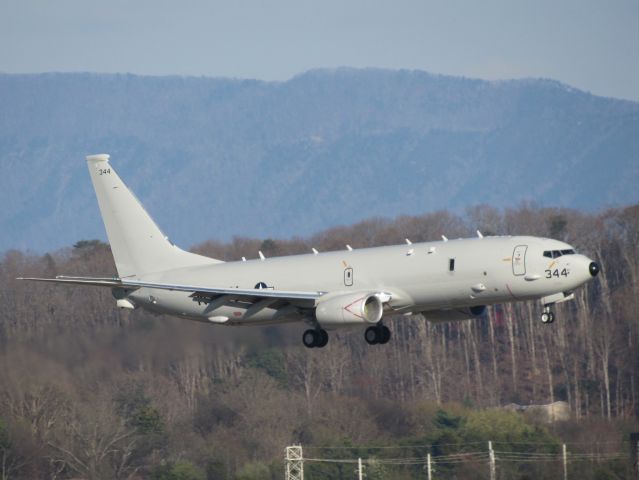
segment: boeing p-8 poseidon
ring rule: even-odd
[[[156,312],[219,325],[259,325],[301,321],[310,326],[301,336],[306,347],[324,347],[328,341],[328,330],[350,326],[361,326],[368,344],[385,344],[392,334],[384,322],[384,316],[421,313],[430,321],[460,320],[482,316],[486,305],[538,299],[543,303],[541,322],[553,323],[552,305],[572,299],[574,290],[599,274],[598,265],[566,243],[550,239],[527,236],[482,237],[443,241],[359,249],[348,247],[342,251],[280,257],[249,260],[226,262],[184,251],[171,243],[125,185],[109,162],[109,154],[87,156],[88,165],[117,270],[118,277],[88,277],[24,278],[29,280],[110,287],[118,307],[130,309],[143,308]]]

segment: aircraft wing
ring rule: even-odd
[[[132,288],[149,288],[173,291],[191,292],[195,296],[212,296],[231,295],[237,298],[256,299],[307,300],[315,300],[321,297],[325,292],[286,291],[282,290],[262,289],[221,288],[179,284],[149,282],[138,280],[122,279],[115,277],[82,277],[58,276],[54,278],[21,277],[17,280],[22,280],[57,283],[109,287]]]
[[[58,276],[54,278],[19,277],[16,280],[21,280],[43,282],[68,284],[97,286],[110,287],[121,287],[122,283],[120,279],[116,277],[84,277],[62,276]]]

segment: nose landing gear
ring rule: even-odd
[[[542,323],[546,324],[550,324],[554,322],[555,318],[554,314],[551,310],[551,309],[550,305],[544,305],[543,313],[541,315],[541,319]]]

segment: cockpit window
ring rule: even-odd
[[[543,256],[549,258],[556,258],[560,257],[564,255],[571,255],[576,253],[573,249],[566,249],[564,250],[559,250],[545,251],[543,252]]]

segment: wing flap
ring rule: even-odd
[[[239,297],[265,298],[269,298],[293,300],[315,300],[321,297],[325,292],[285,291],[286,290],[258,289],[222,288],[199,286],[149,282],[134,280],[121,280],[121,286],[128,287],[141,287],[161,289],[165,290],[191,292],[201,296],[206,294],[213,295],[227,295]]]

